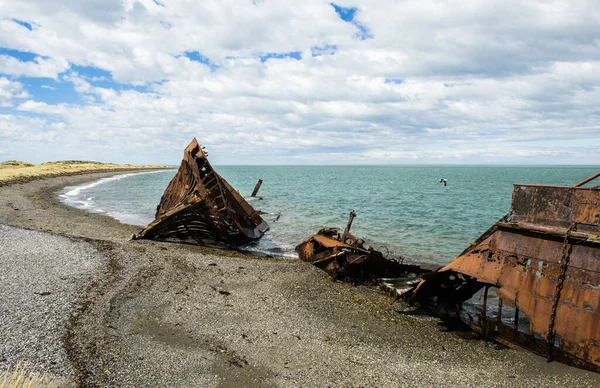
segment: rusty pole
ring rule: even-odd
[[[600,177],[600,172],[599,172],[595,174],[576,184],[572,187],[580,187],[589,182],[599,177]]]
[[[353,220],[356,216],[356,214],[354,210],[353,209],[350,213],[348,222],[346,227],[342,236],[342,241],[345,241],[347,237],[350,233],[349,234],[350,230]]]
[[[251,197],[255,197],[259,190],[263,182],[263,180],[261,179],[259,179],[251,195]]]
[[[496,321],[496,322],[498,329],[501,323],[502,315],[503,301],[500,297],[498,303],[498,309]]]
[[[484,318],[486,317],[487,313],[487,300],[489,287],[487,284],[484,289],[484,298],[482,307],[482,311],[479,318],[479,324],[481,328],[484,322]]]

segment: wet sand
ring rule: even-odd
[[[387,387],[410,386],[599,386],[599,375],[543,360],[533,354],[489,344],[462,333],[448,331],[434,318],[405,313],[407,307],[374,288],[331,282],[325,273],[299,260],[266,259],[187,245],[128,240],[139,229],[106,217],[61,205],[54,196],[61,188],[116,174],[102,173],[78,176],[58,177],[0,188],[0,223],[37,232],[13,229],[1,236],[0,273],[18,273],[20,281],[11,283],[11,300],[1,299],[0,308],[10,327],[4,327],[2,333],[21,332],[25,321],[36,322],[42,318],[31,309],[18,306],[48,296],[47,309],[52,325],[28,325],[27,338],[45,338],[50,345],[43,347],[59,353],[53,363],[45,362],[48,352],[41,354],[27,341],[20,350],[18,340],[1,346],[0,369],[20,358],[33,367],[67,377],[80,386],[156,386],[223,387],[256,386],[369,386]],[[52,272],[45,284],[46,296],[35,294],[26,279],[40,279],[40,274]],[[53,264],[52,270],[29,263],[27,258]],[[1,280],[11,282],[12,275]]]

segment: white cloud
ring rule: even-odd
[[[22,83],[11,81],[4,77],[0,77],[0,107],[9,107],[13,105],[13,100],[26,98],[29,96],[26,90],[24,90]]]
[[[14,76],[39,77],[57,78],[59,73],[63,72],[69,68],[69,63],[65,60],[45,59],[37,57],[31,62],[20,61],[14,57],[6,55],[0,55],[0,73],[2,73]]]
[[[0,139],[2,139],[3,146],[8,146],[8,149],[16,151],[11,145],[20,144],[23,142],[42,142],[41,146],[43,147],[45,143],[51,141],[54,136],[54,132],[47,130],[46,126],[49,122],[45,119],[26,117],[20,117],[12,115],[6,115],[0,114]]]
[[[285,2],[269,1],[192,2],[175,0],[159,5],[150,0],[102,1],[85,2],[66,0],[53,4],[25,0],[4,5],[0,19],[0,46],[40,55],[32,62],[24,62],[5,55],[0,57],[0,72],[13,76],[48,77],[71,84],[84,103],[59,103],[26,95],[9,99],[29,98],[16,107],[13,114],[39,115],[49,120],[37,130],[53,132],[52,140],[66,152],[78,153],[83,148],[96,159],[137,157],[139,161],[172,162],[180,157],[181,150],[194,135],[208,145],[217,162],[285,163],[454,162],[550,161],[599,164],[600,128],[596,102],[600,101],[600,13],[594,1],[535,1],[340,1],[335,3],[345,7],[357,7],[356,21],[370,30],[372,39],[356,39],[356,26],[341,20],[328,1]],[[70,69],[71,64],[101,68],[110,73],[120,86],[103,75],[86,75],[84,71]],[[302,60],[274,57],[261,62],[260,54],[301,52]],[[193,61],[182,55],[195,50],[208,59],[210,64]],[[31,31],[12,20],[22,20],[36,26]]]

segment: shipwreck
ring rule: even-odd
[[[381,278],[397,278],[409,274],[427,272],[416,265],[408,265],[393,259],[387,259],[382,252],[365,246],[365,241],[357,238],[349,232],[356,213],[351,211],[347,225],[343,233],[339,234],[339,228],[325,228],[320,230],[314,235],[305,240],[296,247],[296,251],[302,261],[308,262],[327,272],[332,278],[337,280],[366,281]]]
[[[221,176],[213,168],[207,158],[207,154],[194,138],[184,151],[184,156],[178,171],[167,187],[156,210],[155,219],[132,239],[147,239],[190,243],[213,246],[224,246],[233,248],[256,241],[261,238],[270,227],[260,216],[261,212],[255,209]]]
[[[598,372],[600,366],[600,186],[582,186],[599,177],[598,173],[573,186],[560,186],[525,184],[515,184],[509,213],[497,222],[446,266],[425,275],[418,286],[403,296],[426,305],[445,305],[447,310],[459,309],[470,299],[480,299],[477,318],[472,318],[471,326],[487,337],[491,337],[508,345],[523,347],[550,359],[554,359]]]

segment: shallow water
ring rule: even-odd
[[[365,166],[219,166],[216,170],[245,196],[249,196],[259,178],[265,180],[258,195],[264,199],[248,198],[253,207],[275,214],[265,216],[272,229],[251,250],[284,257],[296,257],[293,247],[322,227],[345,227],[350,209],[358,212],[352,228],[353,234],[366,240],[374,247],[387,247],[391,257],[404,256],[420,263],[446,264],[509,210],[513,183],[530,183],[571,185],[597,172],[599,167],[559,166],[543,167],[517,166]],[[115,176],[79,186],[65,188],[58,196],[67,204],[93,212],[106,214],[128,224],[144,226],[153,220],[155,210],[163,192],[175,171],[160,171]],[[447,187],[439,183],[440,178],[448,179]],[[276,214],[282,215],[275,223]]]

